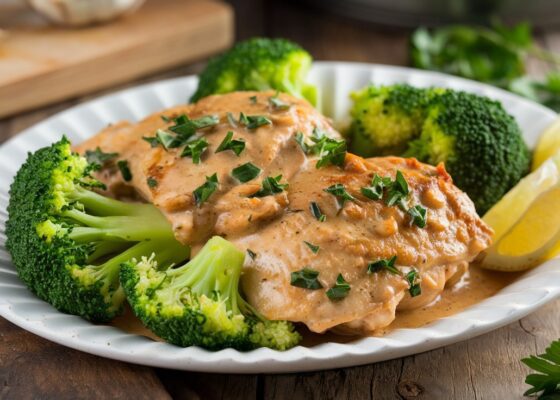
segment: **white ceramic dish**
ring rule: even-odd
[[[124,119],[137,120],[155,111],[185,102],[196,87],[196,77],[185,77],[150,84],[126,90],[88,102],[56,115],[26,130],[0,148],[0,315],[26,330],[63,345],[102,356],[134,363],[177,369],[229,373],[271,373],[326,369],[364,364],[414,354],[470,338],[497,328],[519,319],[560,295],[560,259],[552,260],[531,271],[496,295],[464,311],[417,329],[399,329],[382,338],[367,337],[346,344],[326,343],[307,348],[299,346],[283,353],[264,348],[245,353],[230,349],[212,352],[195,347],[181,348],[124,332],[114,327],[92,324],[78,317],[60,313],[30,293],[19,280],[5,248],[4,226],[7,216],[8,188],[14,174],[26,157],[26,153],[47,145],[65,134],[76,143],[92,135],[108,124]],[[310,75],[310,80],[322,88],[323,110],[336,120],[344,120],[349,106],[348,93],[373,81],[378,84],[405,82],[418,86],[439,86],[467,90],[500,100],[508,111],[515,116],[528,143],[533,147],[540,132],[556,118],[556,114],[541,106],[496,88],[470,81],[441,74],[396,67],[349,63],[326,63],[316,62]]]

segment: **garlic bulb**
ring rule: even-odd
[[[73,26],[80,26],[94,23],[107,21],[129,12],[136,10],[145,0],[28,0],[29,4],[37,11],[53,21],[57,23]]]

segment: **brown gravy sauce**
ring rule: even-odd
[[[455,314],[494,295],[502,289],[512,283],[520,277],[523,273],[505,273],[485,270],[475,265],[471,265],[470,269],[461,280],[452,287],[446,288],[438,298],[429,305],[413,310],[397,312],[396,318],[393,323],[386,328],[378,332],[377,336],[382,336],[396,329],[405,328],[417,328],[428,324],[441,318]],[[157,341],[163,341],[146,328],[145,328],[139,319],[135,317],[131,309],[127,307],[122,315],[114,319],[110,325],[129,333],[145,336]],[[319,334],[311,332],[303,326],[298,326],[298,331],[302,334],[303,338],[301,345],[309,347],[328,342],[347,343],[359,339],[355,336],[344,336],[331,333]]]

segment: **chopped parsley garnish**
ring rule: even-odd
[[[319,272],[310,268],[306,267],[301,270],[297,271],[291,273],[291,278],[290,282],[292,286],[308,289],[315,290],[320,289],[324,286],[317,280]]]
[[[150,176],[147,180],[147,183],[150,188],[154,188],[157,187],[158,183],[158,182],[155,178],[151,177]]]
[[[328,138],[326,135],[317,141],[313,147],[313,152],[320,157],[316,164],[316,168],[320,168],[329,165],[343,166],[347,151],[347,145],[345,140],[339,140]]]
[[[326,219],[326,215],[322,213],[322,212],[319,206],[316,202],[310,202],[310,211],[313,216],[320,222],[324,222]]]
[[[382,178],[377,174],[375,174],[372,179],[370,186],[361,188],[361,193],[366,197],[373,200],[381,200],[383,197],[384,189],[390,186],[392,182],[390,178],[386,177]]]
[[[120,171],[123,178],[126,182],[128,182],[132,180],[132,174],[129,168],[127,160],[120,160],[116,163]]]
[[[407,210],[407,212],[410,216],[412,219],[412,223],[419,227],[419,228],[423,228],[426,226],[427,214],[427,209],[420,205],[417,205]]]
[[[297,132],[295,138],[295,139],[305,154],[314,154],[320,157],[316,164],[316,168],[320,168],[329,165],[343,166],[347,151],[347,145],[345,140],[338,140],[330,138],[316,128],[315,128],[311,139],[313,144],[306,143],[305,137],[302,132]]]
[[[257,255],[255,252],[250,249],[247,249],[246,251],[249,256],[250,256],[252,260],[256,260],[255,259]]]
[[[159,146],[160,144],[160,142],[158,138],[156,137],[142,137],[142,139],[149,143],[151,147],[151,148],[155,148]]]
[[[351,194],[347,192],[343,184],[338,183],[333,185],[332,185],[325,189],[323,190],[326,192],[331,194],[335,196],[339,202],[340,206],[342,207],[346,201],[351,200],[349,201],[354,201],[355,199]]]
[[[249,98],[251,104],[256,104],[257,100],[257,96],[255,95],[250,97]]]
[[[195,135],[197,130],[203,129],[217,125],[220,119],[215,116],[204,116],[200,118],[192,120],[184,114],[170,120],[174,123],[167,130],[163,129],[158,129],[155,134],[155,137],[142,137],[153,147],[162,146],[167,150],[174,148],[184,147],[180,157],[188,156],[192,157],[194,163],[199,163],[201,155],[208,145],[205,139],[200,138],[196,139],[191,138]]]
[[[285,190],[288,186],[288,184],[281,184],[280,181],[283,175],[279,175],[275,177],[267,177],[262,181],[262,185],[261,189],[250,196],[251,197],[263,197],[275,194],[280,193]]]
[[[231,112],[227,112],[226,115],[228,122],[232,128],[237,128],[237,123],[234,116]]]
[[[250,162],[241,165],[233,169],[231,175],[240,182],[243,183],[247,182],[257,177],[261,173],[261,169]]]
[[[302,132],[300,131],[299,130],[296,134],[295,139],[296,141],[299,145],[302,150],[305,154],[308,154],[309,149],[307,144],[305,142],[305,138]]]
[[[167,150],[173,148],[178,148],[183,144],[183,140],[178,136],[159,128],[156,132],[155,140],[160,144]],[[153,142],[150,142],[152,145],[153,147]]]
[[[172,121],[172,118],[168,117],[165,115],[161,115],[160,117],[164,122],[168,123]]]
[[[278,92],[274,95],[276,96],[269,97],[268,101],[270,105],[273,109],[284,111],[289,109],[290,105],[286,103],[279,98],[279,94]]]
[[[181,157],[191,157],[194,164],[200,164],[201,156],[208,146],[208,142],[203,138],[199,138],[194,140],[189,141],[183,149],[182,154],[181,152]]]
[[[411,297],[415,297],[421,294],[420,275],[418,271],[413,267],[407,274],[403,276],[401,272],[395,265],[396,259],[397,261],[397,256],[394,256],[389,259],[380,259],[380,260],[368,263],[367,270],[368,274],[377,273],[385,270],[392,274],[401,276],[408,282],[409,286],[409,292]]]
[[[196,206],[199,207],[205,202],[206,202],[211,195],[215,192],[218,187],[218,181],[217,174],[215,173],[211,176],[206,178],[206,182],[202,185],[197,188],[193,193],[194,198]]]
[[[409,283],[409,293],[411,297],[415,297],[421,294],[420,277],[419,273],[416,269],[412,268],[405,276],[406,281]]]
[[[304,242],[314,254],[317,254],[319,252],[320,248],[320,246],[315,245],[307,241],[304,241]]]
[[[194,135],[197,130],[206,128],[217,125],[219,122],[219,118],[215,116],[204,116],[200,118],[191,120],[187,115],[183,114],[173,119],[174,124],[167,129],[185,138],[187,138]]]
[[[266,125],[272,124],[272,121],[265,116],[259,115],[248,116],[241,112],[239,118],[239,123],[247,127],[245,128],[252,130],[256,129],[261,126]]]
[[[373,177],[370,186],[362,187],[361,190],[362,195],[373,200],[382,200],[384,197],[386,206],[397,206],[408,214],[411,219],[411,223],[421,228],[426,227],[427,217],[427,209],[421,205],[417,205],[410,208],[407,207],[407,200],[410,194],[408,184],[401,171],[397,170],[394,182],[390,177],[381,178],[377,173]]]
[[[372,262],[368,263],[367,270],[368,274],[375,273],[385,270],[389,271],[390,273],[399,275],[400,271],[395,267],[395,263],[397,258],[398,257],[394,256],[389,259],[382,259]]]
[[[398,205],[404,208],[404,201],[407,197],[409,193],[408,185],[401,171],[397,171],[395,181],[394,180],[388,189],[388,196],[386,202],[388,206]]]
[[[349,284],[345,280],[341,273],[337,278],[334,286],[327,290],[326,294],[329,299],[334,301],[343,299],[347,296],[351,288]]]
[[[86,150],[85,157],[90,164],[96,164],[102,166],[107,162],[117,157],[119,154],[115,152],[111,153],[106,153],[101,150],[99,146],[94,150]]]
[[[236,139],[233,139],[233,131],[228,131],[225,137],[216,150],[215,153],[224,152],[222,151],[230,150],[234,152],[238,157],[245,148],[245,141]]]

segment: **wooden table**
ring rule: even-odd
[[[366,366],[321,372],[280,375],[217,375],[166,370],[137,366],[105,359],[76,351],[51,343],[0,319],[0,398],[11,399],[33,398],[72,399],[83,398],[186,399],[366,399],[520,399],[526,386],[523,382],[528,370],[518,361],[523,357],[543,350],[550,341],[560,337],[560,299],[520,321],[493,332],[465,342],[417,355]],[[399,30],[385,30],[280,2],[276,5],[242,0],[234,1],[238,14],[238,39],[256,35],[284,36],[300,43],[319,60],[349,60],[401,65],[407,65],[407,32]],[[0,121],[0,143],[48,116],[101,94],[97,93]],[[195,73],[205,64],[197,63],[130,84]],[[547,32],[539,35],[543,44],[560,52],[560,32]],[[530,67],[537,72],[543,68],[537,63]]]

